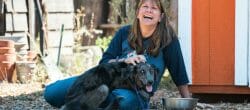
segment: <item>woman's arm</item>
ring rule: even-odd
[[[164,60],[172,78],[178,88],[179,91],[182,97],[190,97],[190,95],[187,84],[189,83],[189,81],[186,70],[183,57],[182,54],[180,44],[178,38],[174,39],[173,40],[168,46],[164,48],[163,53],[164,51]]]

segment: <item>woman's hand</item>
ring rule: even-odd
[[[125,63],[130,64],[136,65],[136,63],[145,62],[146,62],[146,59],[144,55],[136,55],[132,57],[129,57],[125,59],[124,60]]]
[[[145,62],[146,62],[146,59],[144,55],[134,55],[134,56],[126,58],[118,59],[113,59],[109,60],[109,63],[114,62],[124,62],[128,64],[131,64],[136,65],[136,63]]]
[[[178,86],[178,89],[180,93],[181,97],[186,98],[190,98],[191,96],[189,92],[188,85],[180,85],[182,86]]]

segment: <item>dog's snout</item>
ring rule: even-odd
[[[146,75],[147,79],[147,83],[150,85],[152,85],[154,82],[154,75],[153,75],[149,73]]]
[[[150,85],[151,85],[155,82],[153,80],[149,80],[148,83]]]

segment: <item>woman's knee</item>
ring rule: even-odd
[[[124,89],[117,89],[115,90],[111,93],[115,95],[115,97],[119,97],[118,104],[119,102],[119,109],[122,110],[138,110],[140,107],[138,99],[136,93],[130,90]]]
[[[65,80],[60,80],[46,86],[44,92],[44,98],[47,102],[53,106],[58,107],[58,108],[62,106],[64,104],[64,100],[67,92],[70,87],[71,87],[74,82],[76,78],[77,77],[70,77],[72,78],[63,79]]]
[[[60,107],[64,104],[64,96],[62,92],[65,91],[65,90],[57,88],[58,85],[56,81],[55,83],[49,85],[45,87],[44,93],[43,95],[45,100],[51,105],[59,108]]]
[[[137,105],[138,101],[136,99],[128,98],[124,99],[126,98],[122,99],[119,101],[119,109],[122,110],[138,110],[139,108],[138,103]]]
[[[62,104],[58,104],[59,101],[56,100],[55,95],[56,95],[51,89],[49,86],[46,86],[43,94],[45,100],[51,105],[59,108],[59,106],[60,108]]]

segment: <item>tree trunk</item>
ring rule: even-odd
[[[178,32],[178,0],[170,0],[170,5],[169,16],[169,20],[171,25],[176,33]]]

